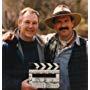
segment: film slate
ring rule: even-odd
[[[33,65],[33,68],[31,69],[29,69],[29,81],[30,85],[31,85],[39,89],[40,89],[44,90],[43,89],[47,90],[45,89],[50,90],[59,90],[60,84],[59,86],[60,78],[60,74],[59,65],[56,63],[33,63],[32,67]]]

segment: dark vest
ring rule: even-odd
[[[79,46],[75,43],[73,48],[72,51],[70,59],[68,66],[69,77],[70,81],[71,90],[88,90],[88,62],[87,53],[86,49],[87,51],[86,46],[86,41],[85,40],[80,38],[80,46]],[[53,44],[55,38],[54,38],[52,39],[51,39],[45,48],[45,56],[46,62],[53,62],[54,58],[55,58],[55,54],[56,48],[52,50],[50,49],[50,45]]]
[[[68,68],[69,72],[69,76],[71,88],[71,90],[88,90],[88,62],[87,55],[86,46],[86,42],[82,39],[80,37],[80,46],[79,46],[75,43],[73,48],[69,63],[68,67],[69,66]]]

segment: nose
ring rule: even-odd
[[[63,22],[62,27],[65,27],[67,25],[64,23]]]
[[[32,28],[33,26],[33,24],[31,22],[29,25],[29,28]]]

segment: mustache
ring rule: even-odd
[[[62,27],[60,28],[59,29],[59,30],[70,29],[67,27]]]

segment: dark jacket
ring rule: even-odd
[[[4,42],[3,40],[2,44],[3,42],[2,49],[2,86],[3,90],[21,90],[21,83],[24,79],[28,78],[28,75],[25,74],[28,74],[28,71],[26,71],[24,60],[22,52],[20,46],[19,40],[16,38],[13,39],[13,40],[9,42]],[[43,54],[44,56],[43,46],[39,43],[41,43],[39,36],[37,36],[37,40],[36,38],[38,47],[39,58],[40,60],[44,58]]]
[[[84,39],[80,38],[79,37],[80,41],[80,46],[78,46],[75,42],[74,44],[74,48],[73,46],[72,51],[68,66],[69,77],[70,81],[71,90],[88,90],[88,63],[87,54],[86,45],[86,41]],[[57,35],[55,35],[55,36],[51,38],[51,39],[45,47],[45,56],[46,62],[53,62],[54,58],[55,58],[55,54],[57,45],[57,43],[54,43],[57,39]],[[51,45],[53,44],[53,48],[51,48]]]

